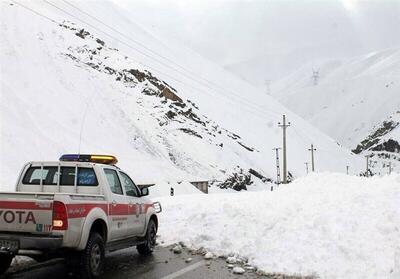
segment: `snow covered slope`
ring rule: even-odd
[[[288,168],[295,177],[304,174],[304,163],[309,157],[308,147],[311,142],[319,149],[316,158],[317,170],[332,170],[343,171],[350,164],[357,173],[360,166],[359,158],[337,144],[331,139],[269,97],[209,61],[168,39],[152,35],[132,21],[130,16],[110,3],[101,1],[47,1],[1,1],[1,107],[0,190],[11,189],[21,166],[25,161],[57,159],[62,153],[111,153],[119,158],[121,168],[127,169],[138,182],[171,181],[199,179],[223,179],[238,165],[245,170],[252,168],[267,177],[275,177],[275,160],[273,148],[281,145],[281,129],[276,125],[284,112],[293,124],[288,130]]]
[[[272,94],[284,104],[320,129],[346,146],[353,149],[370,134],[373,127],[382,123],[382,121],[400,109],[400,49],[389,49],[348,60],[322,61],[314,64],[314,69],[319,72],[318,84],[314,85],[312,78],[312,65],[306,65],[296,71],[292,74],[274,84],[272,88]]]

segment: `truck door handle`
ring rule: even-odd
[[[117,203],[116,202],[114,199],[112,202],[113,207],[114,206],[115,207]]]

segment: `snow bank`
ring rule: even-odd
[[[149,194],[150,198],[154,198],[166,196],[170,196],[171,190],[172,187],[174,190],[174,196],[179,195],[200,194],[204,194],[189,182],[185,181],[181,181],[179,182],[157,182],[153,187],[152,185],[149,189]]]
[[[235,194],[196,195],[162,198],[163,212],[160,217],[160,234],[165,244],[182,241],[195,247],[204,247],[215,253],[224,255],[236,253],[249,258],[250,263],[267,272],[280,272],[288,274],[315,275],[321,278],[399,278],[400,272],[400,175],[394,175],[381,178],[365,178],[335,174],[324,173],[311,175],[296,181],[273,192],[255,192]]]

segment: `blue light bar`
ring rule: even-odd
[[[59,160],[62,161],[79,161],[80,157],[80,155],[78,154],[65,154],[61,156]]]
[[[118,161],[116,157],[111,155],[99,155],[79,154],[65,154],[61,156],[59,160],[62,161],[83,162],[88,162],[104,164],[115,165]]]

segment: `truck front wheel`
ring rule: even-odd
[[[155,220],[150,220],[148,224],[147,231],[145,238],[145,242],[144,243],[137,246],[137,251],[138,249],[139,254],[144,255],[148,255],[152,254],[153,251],[156,244],[156,241],[157,227],[154,221]]]
[[[13,259],[13,257],[9,255],[0,255],[0,275],[6,272],[7,270],[10,266]]]

